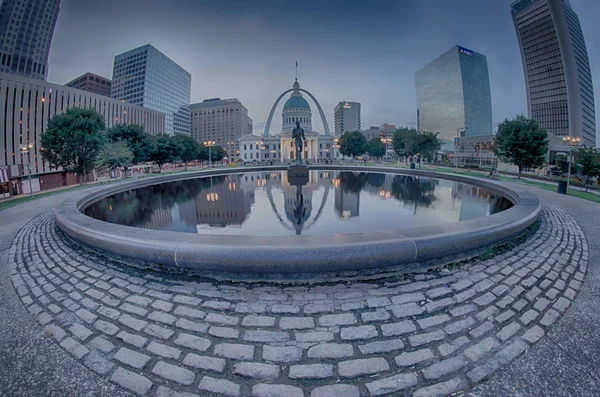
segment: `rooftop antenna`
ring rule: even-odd
[[[295,79],[297,82],[298,72],[297,74],[298,70],[298,63],[296,59],[296,75]]]

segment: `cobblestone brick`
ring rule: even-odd
[[[460,357],[453,357],[436,363],[422,370],[422,373],[425,378],[429,380],[438,379],[450,373],[457,371],[462,368],[467,364],[466,360]]]
[[[140,395],[146,394],[151,388],[153,384],[149,379],[143,376],[131,371],[129,371],[120,367],[115,370],[111,376],[110,380],[115,383],[127,390],[131,391]]]
[[[358,386],[353,385],[341,384],[335,385],[321,386],[312,390],[310,397],[360,397],[360,390]]]
[[[237,329],[233,328],[225,327],[211,326],[208,332],[210,335],[215,336],[220,338],[237,339],[239,336],[239,332]]]
[[[156,375],[183,385],[189,385],[193,383],[195,377],[194,373],[184,368],[161,361],[157,362],[152,371]]]
[[[248,377],[255,379],[266,380],[274,380],[278,378],[280,374],[280,368],[276,365],[252,362],[242,362],[236,363],[233,367],[233,373],[241,376]]]
[[[181,354],[181,350],[162,344],[153,341],[146,347],[149,352],[165,358],[178,359]]]
[[[151,358],[148,356],[127,348],[121,348],[114,354],[113,358],[118,361],[125,364],[138,369],[142,369],[149,362]]]
[[[226,363],[224,359],[213,357],[206,356],[202,356],[192,353],[186,355],[183,361],[183,364],[192,367],[199,369],[212,371],[222,373],[224,370]]]
[[[289,373],[289,378],[294,379],[323,379],[328,378],[333,376],[333,372],[334,366],[330,364],[305,364],[301,365],[294,365],[290,366]]]
[[[263,346],[263,360],[267,361],[287,363],[292,362],[299,361],[302,357],[302,349],[298,347],[294,346],[283,346],[279,347],[267,345]]]
[[[242,321],[242,326],[249,327],[273,327],[275,323],[275,317],[264,316],[250,315],[246,315]]]
[[[347,361],[343,361],[338,364],[338,374],[343,377],[353,378],[358,376],[367,375],[384,372],[390,369],[388,362],[383,358],[368,358],[366,359],[359,359]]]
[[[371,325],[365,325],[361,326],[342,328],[340,334],[341,340],[363,340],[367,339],[376,338],[378,335],[377,331],[375,327]]]
[[[401,391],[412,387],[416,385],[418,381],[417,376],[413,373],[404,373],[381,379],[365,384],[371,396],[378,396]]]
[[[200,382],[198,388],[201,390],[229,397],[236,397],[240,396],[240,385],[225,379],[221,379],[213,378],[208,376],[204,376]]]
[[[352,345],[348,344],[323,343],[309,348],[307,354],[308,358],[312,358],[331,359],[349,357],[353,356],[354,352]]]
[[[317,342],[323,342],[332,341],[334,338],[334,333],[327,331],[317,331],[315,332],[296,332],[295,337],[296,341],[304,343]]]
[[[414,397],[422,397],[443,396],[447,396],[451,395],[455,392],[462,390],[466,387],[465,383],[462,379],[457,377],[444,382],[442,382],[416,390],[412,395]]]
[[[176,345],[200,351],[202,352],[207,350],[211,346],[211,342],[208,339],[184,333],[180,333],[174,342]]]
[[[409,336],[409,341],[412,346],[415,347],[419,346],[444,339],[445,333],[440,330],[429,332],[429,333],[413,335]]]
[[[117,338],[122,340],[127,343],[139,348],[142,348],[146,343],[148,339],[140,335],[134,334],[129,333],[124,331],[121,331],[120,333],[116,335]]]
[[[368,343],[363,345],[359,345],[358,348],[362,354],[368,355],[369,354],[381,353],[385,353],[403,349],[405,345],[402,340],[398,339],[393,339],[391,340],[379,341]]]
[[[258,384],[253,386],[252,391],[252,396],[255,397],[304,397],[304,393],[302,389],[298,387],[286,385],[277,384]]]
[[[237,344],[227,343],[216,344],[214,350],[215,355],[227,358],[239,360],[251,360],[254,356],[254,346],[250,345]]]
[[[414,332],[416,331],[416,326],[413,322],[409,320],[399,322],[395,323],[383,324],[381,326],[383,336],[392,336],[401,335]]]
[[[395,357],[395,363],[400,367],[411,366],[436,357],[431,349],[421,349],[411,352],[405,352]]]
[[[348,313],[342,313],[344,314],[339,314],[325,315],[321,316],[318,320],[319,325],[325,327],[347,325],[352,325],[357,323],[357,320],[354,314]]]
[[[280,319],[279,326],[280,328],[285,330],[296,329],[311,329],[315,327],[314,318],[310,317],[284,317]]]

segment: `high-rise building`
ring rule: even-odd
[[[0,72],[5,72],[42,80],[46,80],[48,69],[48,57],[55,26],[59,12],[60,0],[0,0]]]
[[[81,90],[90,92],[102,95],[109,97],[111,96],[111,89],[112,81],[109,79],[88,72],[76,78],[65,84],[65,86],[76,88]]]
[[[474,51],[459,46],[455,46],[420,70],[416,73],[417,111],[418,130],[437,132],[443,141],[442,150],[453,151],[453,140],[457,135],[466,136],[490,135],[493,131],[491,97],[487,60],[485,56]]]
[[[248,109],[236,98],[229,99],[212,98],[191,105],[192,119],[192,136],[197,142],[214,141],[220,146],[227,150],[231,160],[239,158],[239,144],[238,139],[246,135],[252,134],[253,128],[253,124],[252,120],[248,115]]]
[[[335,133],[336,137],[344,133],[350,131],[361,131],[361,104],[357,102],[349,102],[343,101],[338,103],[334,109]]]
[[[191,74],[154,47],[149,44],[131,50],[116,56],[114,61],[111,97],[150,109],[162,112],[166,115],[166,133],[170,135],[178,134],[191,135],[190,97],[191,87]]]
[[[580,23],[568,0],[520,0],[512,3],[511,12],[520,46],[525,78],[529,116],[537,121],[542,128],[553,135],[579,137],[586,146],[596,146],[596,128],[593,86],[587,50]]]

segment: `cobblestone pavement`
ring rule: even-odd
[[[26,308],[57,343],[90,369],[135,394],[166,397],[199,396],[313,397],[401,395],[432,396],[468,389],[521,355],[542,337],[570,305],[580,289],[587,269],[588,247],[582,231],[569,215],[553,206],[546,206],[537,232],[523,244],[492,259],[465,264],[457,268],[374,281],[331,282],[314,285],[238,284],[182,279],[126,268],[76,246],[62,235],[49,212],[34,219],[19,232],[9,252],[13,285]]]

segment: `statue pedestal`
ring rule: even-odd
[[[297,164],[293,165],[290,165],[287,171],[289,184],[294,186],[298,186],[307,185],[309,178],[308,167],[303,164]]]

